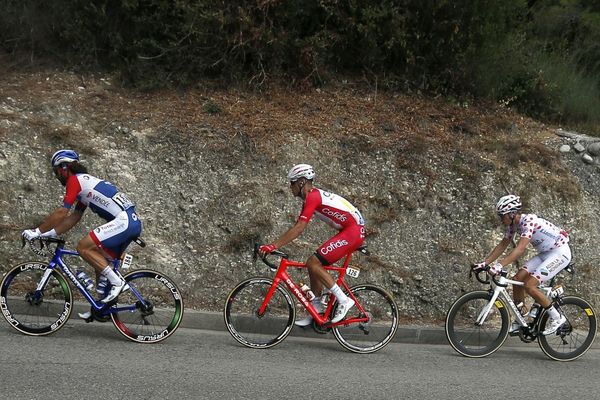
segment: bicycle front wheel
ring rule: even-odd
[[[393,338],[396,332],[398,325],[398,308],[392,296],[386,290],[374,285],[361,285],[350,288],[350,290],[357,300],[357,305],[349,311],[348,317],[354,317],[353,312],[358,317],[366,316],[369,321],[358,323],[351,323],[347,325],[337,325],[332,328],[335,337],[340,344],[345,348],[356,353],[372,353],[381,349],[387,345]],[[359,311],[358,304],[362,306],[364,310],[364,314]]]
[[[446,336],[451,346],[459,353],[468,357],[484,357],[493,353],[502,345],[508,336],[509,322],[509,313],[503,301],[499,298],[492,304],[488,314],[483,323],[477,325],[477,320],[483,310],[490,303],[491,297],[490,293],[485,291],[474,291],[465,294],[457,299],[448,311],[445,324]]]
[[[183,316],[184,307],[181,293],[173,281],[162,273],[150,270],[134,270],[123,277],[130,287],[119,294],[118,301],[116,306],[117,312],[111,313],[112,322],[115,326],[124,336],[133,341],[143,343],[157,343],[171,336],[179,326]]]
[[[291,331],[295,318],[296,311],[291,296],[287,290],[278,284],[263,314],[259,314],[259,310],[274,282],[269,278],[251,278],[240,283],[232,290],[226,300],[224,311],[224,319],[228,330],[235,340],[247,347],[254,348],[268,348],[276,345],[286,338]]]
[[[36,336],[47,335],[55,332],[63,326],[70,316],[72,309],[72,292],[64,277],[58,271],[53,270],[42,290],[38,291],[37,287],[48,267],[47,263],[27,262],[17,266],[7,273],[1,284],[0,295],[0,308],[4,317],[13,328],[25,334]]]
[[[567,322],[554,333],[546,336],[540,335],[538,339],[539,346],[546,355],[554,360],[563,361],[569,361],[577,359],[587,352],[592,345],[596,335],[597,328],[597,324],[595,312],[592,307],[586,300],[573,296],[568,296],[563,298],[560,306],[560,310],[567,319]],[[548,312],[542,316],[540,323],[540,332],[543,331],[548,320]]]

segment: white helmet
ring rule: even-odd
[[[287,176],[289,181],[293,182],[303,177],[309,180],[314,179],[315,173],[312,166],[305,164],[298,164],[290,169]]]
[[[502,197],[499,199],[496,205],[496,213],[500,216],[510,213],[516,212],[520,210],[522,206],[522,203],[519,196],[514,195],[510,194]]]

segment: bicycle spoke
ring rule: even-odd
[[[347,319],[366,316],[369,321],[352,323],[345,325],[338,325],[333,328],[333,333],[340,344],[348,350],[358,353],[371,353],[379,350],[389,343],[395,334],[398,324],[398,312],[397,307],[392,297],[385,290],[373,285],[360,285],[350,289],[362,307],[363,307],[366,314],[362,314],[357,306],[350,310],[346,318]]]
[[[69,317],[72,309],[72,298],[71,291],[66,281],[57,271],[53,271],[42,291],[36,293],[36,288],[41,280],[47,266],[46,264],[32,262],[21,264],[8,272],[2,282],[0,294],[0,306],[3,310],[2,314],[12,327],[27,335],[46,335],[54,332],[61,328]]]
[[[498,301],[494,304],[481,326],[476,324],[477,319],[481,312],[489,304],[489,296],[487,292],[478,291],[465,294],[452,305],[447,315],[446,322],[446,335],[453,348],[461,354],[470,357],[481,357],[489,355],[498,349],[506,339],[508,332],[508,313],[502,303]]]
[[[561,311],[567,318],[567,323],[558,329],[556,333],[539,337],[539,343],[540,347],[550,358],[561,361],[569,361],[581,357],[591,346],[596,334],[597,325],[595,313],[590,305],[584,300],[580,298],[572,296],[568,296],[563,299],[563,303],[560,307]],[[543,331],[548,320],[548,315],[543,315],[539,330]]]
[[[224,313],[225,324],[233,337],[240,343],[248,347],[257,348],[269,348],[279,343],[291,332],[295,315],[295,310],[290,295],[286,290],[279,286],[273,294],[265,312],[259,316],[259,309],[273,283],[270,278],[253,278],[240,283],[230,294],[226,301]]]
[[[130,340],[146,343],[150,342],[155,343],[163,340],[170,336],[178,327],[183,316],[183,302],[179,291],[172,281],[160,273],[149,270],[136,270],[125,276],[130,288],[119,294],[117,308],[126,307],[131,309],[111,314],[113,322],[117,329]]]

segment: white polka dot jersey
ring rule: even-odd
[[[512,239],[517,232],[520,237],[529,239],[531,244],[538,253],[550,251],[558,248],[569,242],[569,237],[567,232],[544,219],[533,214],[522,214],[517,228],[516,233],[512,224],[506,229],[505,238]]]

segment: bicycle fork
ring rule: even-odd
[[[53,270],[50,266],[47,266],[37,286],[35,291],[26,294],[26,300],[32,305],[37,305],[41,304],[44,290],[51,274],[52,274]]]

